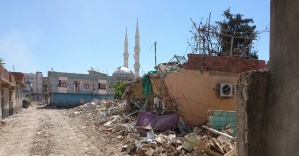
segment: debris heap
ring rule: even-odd
[[[128,112],[126,108],[128,104],[126,101],[96,100],[94,101],[69,110],[68,115],[72,118],[80,118],[84,121],[86,126],[94,127],[97,132],[113,138],[117,142],[111,142],[111,144],[121,145],[118,152],[122,152],[123,154],[134,155],[157,156],[169,155],[180,156],[190,155],[207,156],[214,155],[219,156],[221,155],[232,156],[236,154],[236,146],[235,137],[229,136],[234,132],[230,125],[224,128],[221,132],[210,128],[206,126],[191,128],[194,130],[184,130],[185,133],[181,133],[180,128],[181,120],[176,113],[163,115],[153,114],[147,111],[135,110]]]

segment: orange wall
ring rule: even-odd
[[[218,98],[216,92],[216,88],[218,83],[227,83],[236,84],[238,79],[238,74],[234,73],[214,72],[201,72],[196,70],[180,69],[179,72],[168,73],[165,81],[168,88],[171,99],[175,100],[176,103],[179,104],[179,110],[180,114],[184,117],[184,121],[189,124],[194,125],[199,125],[204,123],[207,119],[207,109],[220,110],[227,110],[236,111],[236,98],[225,98],[227,99]]]

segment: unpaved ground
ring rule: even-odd
[[[100,134],[90,134],[94,131],[87,130],[88,126],[86,126],[79,120],[72,119],[68,117],[65,109],[54,109],[47,107],[32,105],[18,114],[9,117],[5,119],[6,123],[4,126],[0,126],[0,156],[23,155],[74,155],[121,155],[118,146],[121,146],[109,142],[110,139]],[[109,147],[106,146],[110,143]]]

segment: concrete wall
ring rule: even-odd
[[[237,137],[237,141],[238,155],[247,156],[265,155],[265,150],[263,146],[264,141],[263,141],[266,134],[265,128],[266,128],[265,124],[263,123],[265,118],[267,97],[268,73],[267,71],[251,71],[253,72],[242,73],[239,78],[237,88],[237,126],[238,130]]]
[[[95,92],[95,88],[97,84],[96,82],[88,80],[81,80],[77,81],[80,82],[79,89],[80,87],[80,91],[78,92],[82,93],[86,93],[93,94]],[[87,89],[86,86],[88,83],[89,87]]]
[[[23,93],[23,89],[21,85],[17,85],[16,88],[16,105],[15,112],[17,112],[21,111],[22,107]]]
[[[192,70],[182,69],[178,72],[168,73],[166,79],[165,77],[165,82],[167,86],[170,98],[174,100],[179,106],[179,110],[185,121],[192,125],[196,125],[203,124],[207,119],[207,111],[210,109],[215,110],[219,110],[236,111],[236,98],[219,98],[216,93],[217,89],[217,84],[221,83],[225,83],[236,84],[238,79],[238,74],[233,73],[215,72],[203,72],[196,70]]]
[[[3,96],[2,111],[2,118],[5,118],[9,116],[9,88],[4,88],[3,86],[2,91],[3,89],[3,94],[2,98]]]
[[[16,92],[16,88],[14,87],[15,88],[11,88],[9,91],[9,97],[10,95],[9,100],[9,115],[12,115],[16,113],[17,105]]]
[[[299,132],[298,134],[299,126],[298,122],[299,116],[299,71],[299,51],[298,53],[299,46],[298,42],[299,38],[299,31],[298,27],[299,23],[298,17],[299,17],[299,0],[271,0],[270,31],[270,60],[269,71],[270,75],[269,96],[269,101],[266,106],[267,110],[267,138],[265,146],[266,154],[270,156],[275,155],[279,156],[286,155],[298,155],[299,151]]]
[[[52,93],[51,98],[51,104],[52,104],[58,107],[73,107],[79,105],[84,104],[88,102],[92,102],[93,99],[102,99],[107,98],[112,100],[113,98],[114,100],[114,95],[107,95],[89,94],[69,93]]]

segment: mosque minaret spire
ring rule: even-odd
[[[139,62],[140,50],[140,44],[139,46],[140,40],[139,31],[138,24],[138,20],[137,18],[137,23],[135,35],[135,48],[134,46],[135,56],[134,54],[135,62],[134,67],[135,71],[134,76],[135,78],[139,77],[139,72],[140,66]]]
[[[126,29],[125,37],[124,46],[124,54],[123,52],[124,60],[124,67],[128,68],[128,59],[129,55],[128,50],[128,44],[127,31],[127,27]]]

